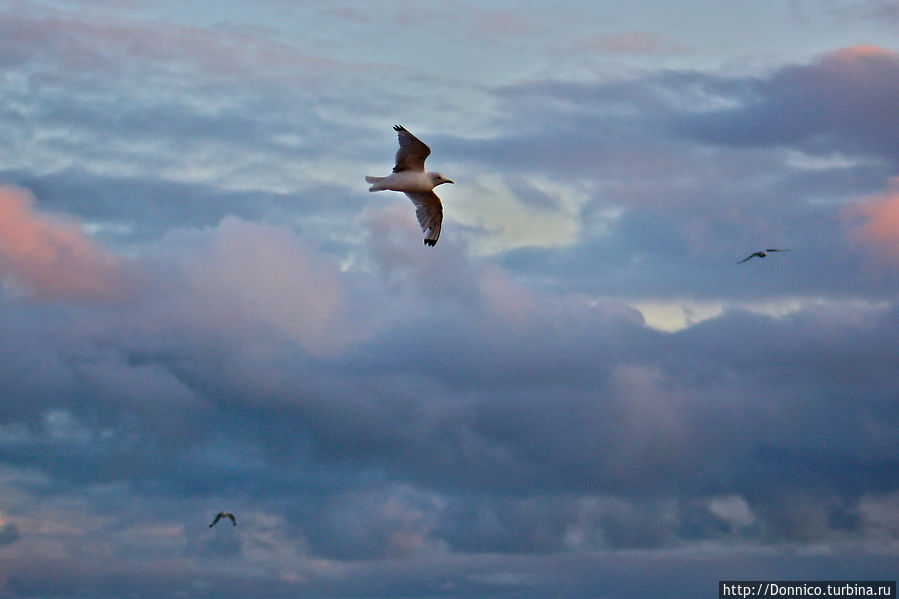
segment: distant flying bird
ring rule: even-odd
[[[398,134],[399,148],[396,154],[395,163],[392,174],[385,177],[366,176],[365,181],[371,184],[370,192],[389,190],[404,192],[411,200],[416,208],[416,215],[425,237],[424,245],[435,246],[439,237],[443,215],[443,208],[440,200],[433,190],[438,185],[455,182],[436,172],[426,172],[424,164],[430,153],[430,148],[402,126],[395,124],[394,129]]]
[[[229,518],[234,526],[236,526],[236,518],[232,513],[228,512],[219,512],[215,517],[213,521],[209,526],[210,528],[214,526],[220,519],[225,518]]]
[[[761,250],[753,253],[747,257],[737,263],[740,264],[749,260],[755,257],[765,258],[769,252],[783,252],[790,251],[790,249],[780,249],[768,248],[770,249]]]

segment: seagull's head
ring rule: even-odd
[[[435,187],[442,184],[447,183],[454,184],[454,182],[443,175],[444,174],[433,172],[435,173],[429,173],[434,186]]]

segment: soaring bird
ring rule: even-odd
[[[790,251],[790,249],[782,249],[768,248],[770,249],[761,250],[753,253],[747,257],[736,263],[740,264],[749,260],[755,257],[765,258],[769,252],[783,252]]]
[[[215,517],[213,521],[209,526],[210,528],[214,526],[221,518],[229,518],[234,526],[238,525],[237,524],[235,516],[231,512],[222,512],[218,513]]]
[[[428,246],[436,245],[440,233],[443,215],[442,203],[433,190],[438,185],[454,182],[438,172],[426,172],[424,164],[430,153],[430,148],[402,126],[395,124],[394,129],[398,133],[399,148],[396,154],[395,165],[391,174],[385,177],[366,176],[365,181],[371,184],[370,192],[389,190],[404,192],[410,199],[416,208],[416,215],[422,230],[425,235],[424,244]]]

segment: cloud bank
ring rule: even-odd
[[[0,436],[7,490],[2,499],[9,526],[6,547],[27,558],[7,586],[22,596],[50,584],[37,573],[50,547],[59,557],[58,584],[86,584],[111,597],[134,578],[118,574],[134,567],[156,581],[143,592],[190,590],[197,582],[223,596],[240,596],[258,576],[272,597],[316,589],[323,594],[346,593],[365,575],[375,588],[412,576],[426,592],[430,579],[445,577],[449,596],[473,592],[535,596],[562,582],[561,573],[624,557],[620,552],[657,552],[671,572],[701,558],[704,546],[742,544],[746,563],[765,564],[764,547],[821,546],[838,555],[866,555],[873,572],[888,559],[897,481],[896,360],[891,339],[880,334],[899,323],[899,305],[861,310],[823,306],[780,318],[732,311],[675,334],[656,332],[628,305],[520,287],[488,259],[467,257],[450,239],[446,254],[400,252],[417,239],[415,230],[387,212],[370,220],[371,268],[342,271],[287,228],[227,218],[214,228],[183,231],[129,259],[143,274],[141,291],[113,308],[83,302],[77,311],[23,297],[6,306],[3,348],[6,405]],[[204,538],[209,513],[225,505],[240,515],[240,527]],[[589,576],[567,586],[570,596],[583,596],[594,583],[608,590],[641,584],[610,572],[610,583]],[[379,325],[358,331],[351,313]],[[78,571],[86,559],[108,565]],[[422,275],[440,270],[443,284]]]

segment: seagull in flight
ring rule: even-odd
[[[393,129],[398,133],[399,148],[396,154],[395,165],[391,174],[385,177],[366,176],[365,181],[371,184],[370,192],[388,190],[404,192],[410,199],[416,208],[416,215],[422,230],[425,235],[424,244],[432,247],[436,245],[440,233],[443,215],[442,203],[433,190],[438,185],[454,182],[438,172],[426,172],[424,164],[430,153],[430,148],[402,126],[396,124]]]
[[[214,526],[220,519],[225,518],[229,518],[231,521],[233,526],[237,526],[236,518],[231,512],[222,512],[218,513],[215,517],[213,521],[209,526],[210,528]]]
[[[762,250],[755,252],[751,254],[747,257],[736,263],[740,264],[749,260],[755,257],[763,258],[767,257],[769,252],[783,252],[790,251],[790,249],[780,249],[771,248]]]

